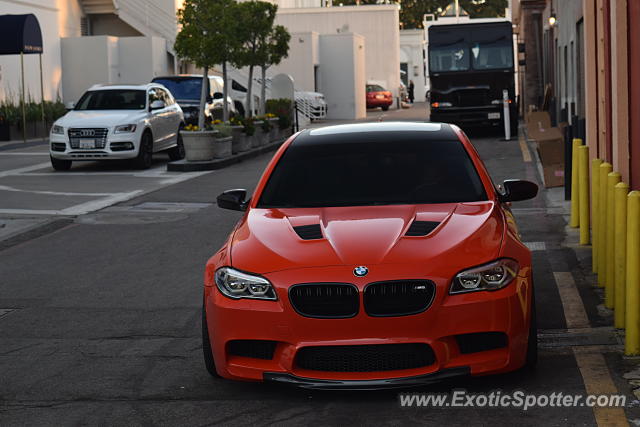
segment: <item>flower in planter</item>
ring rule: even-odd
[[[182,129],[185,131],[191,131],[195,132],[196,131],[200,131],[200,129],[197,125],[189,124]]]

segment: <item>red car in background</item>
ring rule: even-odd
[[[413,386],[460,375],[481,375],[502,373],[537,363],[537,336],[531,253],[521,241],[509,204],[536,196],[537,185],[528,181],[506,180],[500,189],[496,188],[472,144],[457,126],[437,123],[395,123],[390,122],[332,126],[300,132],[284,143],[267,167],[251,198],[245,190],[228,190],[217,198],[218,207],[245,212],[221,249],[208,260],[205,271],[202,322],[204,360],[210,375],[239,380],[274,381],[308,388],[355,389]]]
[[[366,108],[375,108],[380,107],[384,111],[388,110],[393,103],[393,98],[391,92],[386,90],[381,86],[376,84],[366,84]]]

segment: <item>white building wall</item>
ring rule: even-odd
[[[43,40],[43,55],[44,95],[46,100],[55,100],[58,96],[62,96],[62,77],[60,36],[79,36],[82,13],[78,0],[0,0],[0,13],[7,14],[24,14],[33,13],[38,20],[41,28]],[[20,57],[16,56],[0,56],[0,99],[13,99],[17,104],[21,88]],[[25,71],[25,92],[36,100],[40,100],[40,79],[38,54],[24,55]]]
[[[314,32],[291,33],[291,40],[289,44],[289,55],[280,64],[270,67],[268,71],[268,75],[275,75],[281,73],[289,74],[293,77],[296,89],[304,91],[316,91],[315,73],[314,68],[319,64],[318,51],[318,33]]]
[[[362,6],[291,8],[279,8],[275,23],[285,26],[292,33],[313,31],[321,34],[357,33],[365,38],[367,47],[365,56],[366,70],[365,80],[381,82],[397,98],[400,84],[399,57],[399,5],[373,5]],[[319,62],[319,73],[327,64],[322,58]]]
[[[322,69],[319,73],[319,90],[325,95],[328,111],[327,118],[332,119],[352,120],[366,117],[366,95],[365,90],[366,82],[364,78],[366,71],[365,58],[366,54],[364,37],[350,33],[321,35],[319,39],[319,60],[322,65]]]

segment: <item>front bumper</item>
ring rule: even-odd
[[[502,125],[503,121],[502,105],[498,106],[493,105],[491,106],[465,107],[445,107],[435,108],[431,107],[430,114],[430,121],[435,122],[451,123],[456,124],[474,124],[484,126],[498,126]],[[512,120],[518,116],[513,108],[510,112]]]
[[[109,133],[103,148],[84,149],[76,148],[72,148],[69,140],[68,135],[50,134],[50,140],[49,149],[51,157],[64,160],[83,161],[105,160],[112,159],[129,159],[134,158],[138,155],[139,143],[141,136],[141,132],[137,129],[136,132],[130,133],[115,134]],[[114,148],[122,146],[123,142],[131,145],[131,149],[117,150]]]
[[[376,265],[365,279],[353,277],[352,267],[337,266],[277,272],[265,275],[275,287],[278,295],[278,301],[250,300],[232,300],[222,295],[215,286],[205,286],[205,306],[212,349],[218,373],[225,378],[260,381],[265,380],[289,383],[311,388],[376,388],[388,386],[409,386],[416,382],[439,380],[450,370],[478,375],[506,372],[519,368],[524,364],[529,329],[531,290],[530,267],[521,265],[521,274],[508,286],[496,292],[477,292],[453,295],[448,294],[449,278],[431,274],[427,278],[436,284],[436,295],[430,307],[422,313],[395,317],[374,317],[367,315],[361,304],[359,313],[352,318],[329,319],[303,317],[295,311],[288,297],[288,289],[292,284],[307,282],[351,282],[359,289],[361,299],[364,287],[371,282],[399,279],[425,279],[424,267]],[[433,351],[436,361],[428,366],[408,369],[370,372],[331,372],[300,368],[296,362],[296,355],[303,347],[408,344],[414,343],[428,344]],[[507,336],[505,346],[477,352],[462,352],[458,342],[458,335],[497,332]],[[228,343],[235,340],[261,340],[275,342],[275,351],[270,359],[248,357],[231,354],[228,350]]]

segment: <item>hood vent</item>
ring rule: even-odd
[[[297,226],[293,227],[295,231],[299,236],[302,240],[309,240],[322,239],[323,235],[319,224],[310,224],[312,225]]]
[[[439,224],[439,222],[429,221],[414,221],[406,232],[405,236],[425,236],[432,232]]]

